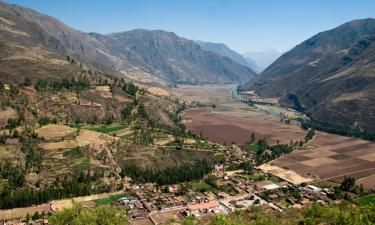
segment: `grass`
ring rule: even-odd
[[[84,155],[82,151],[79,147],[77,147],[73,149],[68,151],[65,151],[63,154],[64,157],[72,157],[76,158],[83,157]]]
[[[245,147],[246,150],[249,151],[257,152],[260,148],[260,145],[258,144],[253,143],[251,144],[246,144]]]
[[[118,194],[116,195],[112,195],[106,198],[98,199],[93,201],[98,205],[100,205],[111,204],[115,202],[120,198],[128,196],[125,194]]]
[[[276,205],[282,208],[286,208],[285,209],[290,207],[291,206],[290,203],[289,203],[285,201],[279,201],[281,202],[277,202]]]
[[[119,124],[121,125],[103,125],[99,127],[97,127],[89,128],[89,130],[105,133],[109,133],[121,130],[127,128],[128,126],[124,124]]]
[[[269,181],[271,181],[276,184],[277,184],[283,181],[283,180],[277,177],[273,177],[269,179],[271,180]]]
[[[71,127],[79,129],[86,129],[98,132],[107,133],[115,132],[121,130],[122,130],[128,127],[128,125],[124,124],[120,124],[102,125],[90,125],[76,124],[72,124]]]
[[[367,196],[360,197],[356,199],[357,204],[361,206],[370,205],[375,205],[375,194],[371,194],[369,195],[365,195]]]
[[[196,140],[196,147],[199,149],[210,149],[211,147],[209,143],[207,141],[201,140],[196,139],[195,142]]]
[[[192,184],[192,187],[193,191],[200,192],[205,192],[210,190],[211,188],[211,186],[204,181],[198,181],[200,182],[196,182]]]
[[[257,181],[261,181],[265,180],[265,178],[264,174],[258,173],[250,175],[248,177],[249,180]]]
[[[234,188],[233,185],[227,184],[226,185],[220,186],[220,189],[224,192],[230,195],[234,195],[238,193]]]

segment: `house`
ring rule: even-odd
[[[308,185],[306,188],[312,191],[316,192],[320,192],[322,189],[316,186],[312,185]]]
[[[264,189],[267,190],[275,190],[280,188],[280,186],[276,184],[271,184],[263,186]]]
[[[171,186],[168,186],[168,192],[171,193],[176,193],[177,191],[177,189],[173,186],[169,185]]]
[[[215,200],[216,201],[212,201],[205,203],[201,203],[189,205],[187,211],[187,215],[195,215],[197,216],[203,213],[205,213],[214,212],[214,213],[218,212],[220,206],[219,202]]]

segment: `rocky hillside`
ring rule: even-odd
[[[277,97],[281,99],[281,103],[307,112],[315,119],[348,127],[354,127],[375,134],[375,109],[374,105],[375,99],[375,19],[365,19],[363,20],[355,20],[344,24],[334,29],[322,32],[301,43],[278,59],[262,73],[241,87],[245,90],[253,90],[262,97]]]
[[[88,34],[69,27],[56,19],[25,8],[0,2],[0,27],[1,33],[0,38],[1,54],[8,59],[12,59],[33,60],[48,59],[50,54],[65,57],[69,54],[91,68],[119,76],[126,77],[141,82],[171,83],[180,81],[209,82],[241,82],[247,80],[254,74],[252,70],[236,63],[229,59],[213,53],[204,51],[194,42],[177,36],[173,32],[138,30],[107,35],[103,35],[92,33]],[[9,54],[4,53],[6,50]]]

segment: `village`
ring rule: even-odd
[[[289,177],[272,175],[266,167],[254,167],[248,168],[243,165],[254,163],[254,154],[245,151],[233,144],[226,149],[224,161],[215,165],[213,171],[202,180],[194,182],[161,186],[151,183],[142,184],[133,182],[128,176],[123,179],[125,189],[112,196],[108,195],[104,198],[87,201],[82,200],[79,204],[86,208],[91,208],[103,204],[110,204],[121,207],[132,225],[165,224],[172,221],[179,222],[190,216],[200,219],[206,219],[217,214],[228,214],[240,210],[246,210],[252,207],[259,207],[269,210],[283,211],[288,208],[301,208],[316,203],[326,205],[333,200],[328,197],[332,195],[332,190],[328,188],[322,188],[304,182],[300,183],[301,179],[293,179]],[[50,203],[43,210],[43,214],[50,214],[61,209],[54,203]],[[31,224],[29,223],[22,223],[23,219],[17,218],[1,221],[0,224]],[[49,224],[47,220],[42,218],[33,220],[35,216],[30,215],[33,224]],[[232,165],[236,163],[237,169]]]

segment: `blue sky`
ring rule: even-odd
[[[304,40],[321,31],[333,28],[343,23],[354,19],[375,17],[375,0],[369,0],[228,0],[113,0],[48,0],[7,0],[7,2],[17,4],[31,8],[59,19],[68,25],[80,30],[87,32],[109,33],[129,30],[137,28],[154,29],[161,29],[175,32],[179,35],[190,39],[224,43],[233,49],[241,53],[271,47],[282,50],[288,50]]]

